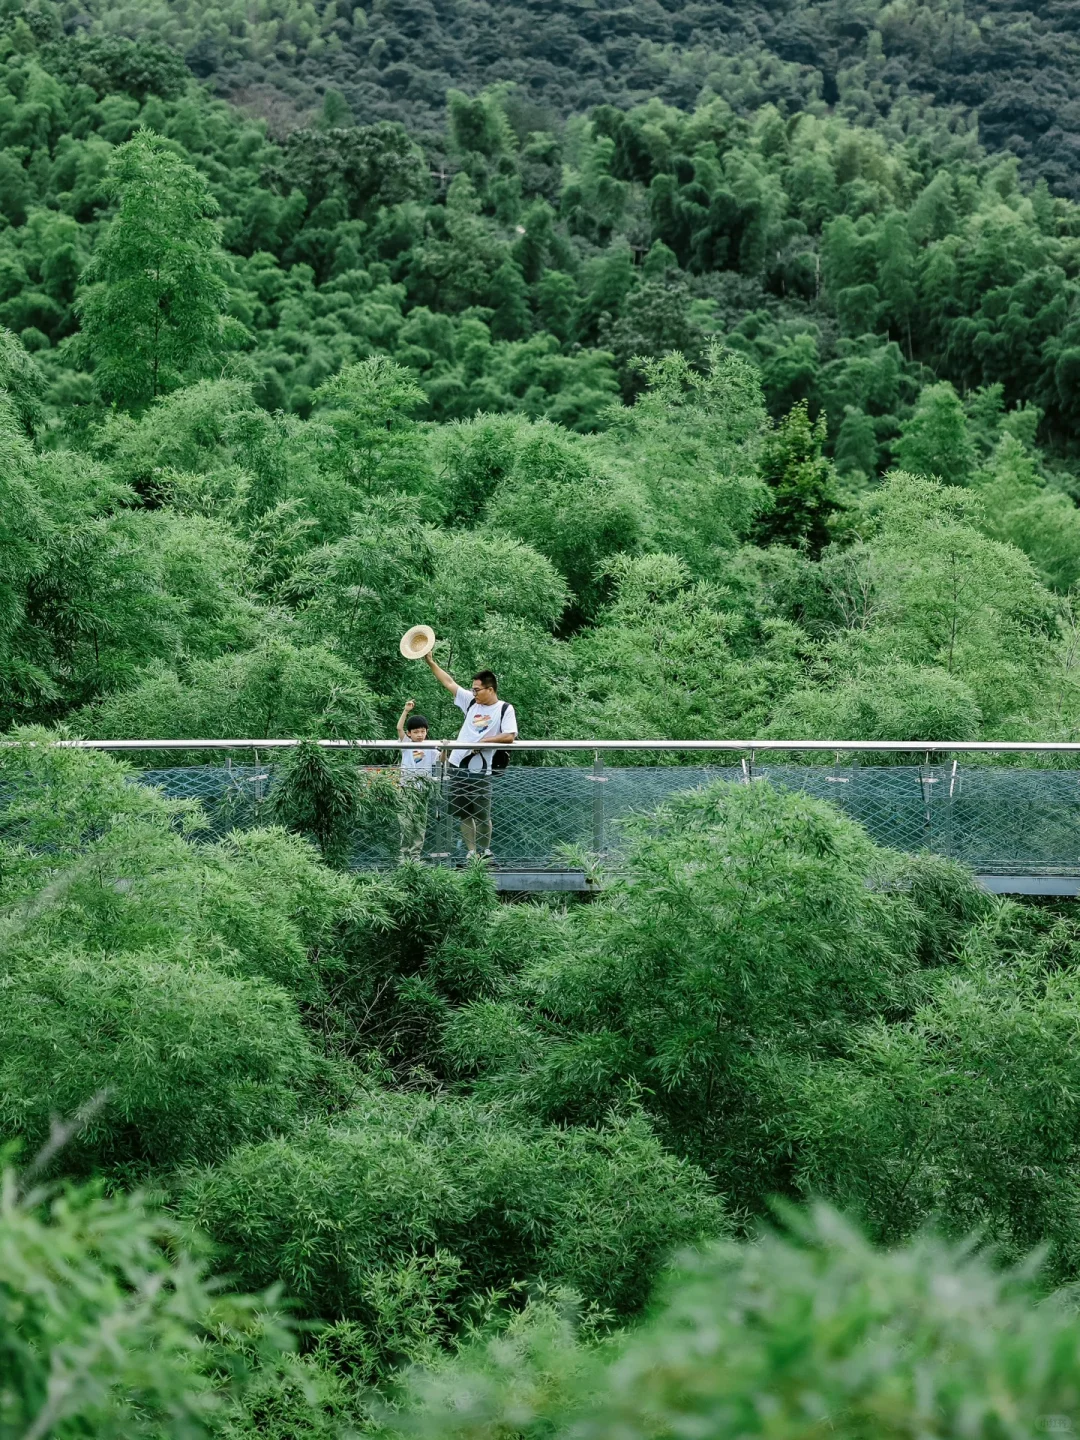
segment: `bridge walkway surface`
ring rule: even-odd
[[[508,893],[589,892],[619,870],[628,818],[651,810],[672,795],[719,781],[750,785],[764,783],[826,799],[864,826],[874,841],[900,850],[948,856],[974,869],[984,887],[999,894],[1080,895],[1080,744],[943,744],[939,742],[765,741],[670,742],[638,741],[523,741],[514,746],[514,763],[492,779],[493,873],[497,889]],[[155,786],[171,797],[197,800],[206,813],[208,837],[271,822],[273,793],[294,740],[67,741],[59,744],[121,752],[136,782]],[[327,748],[350,751],[382,802],[360,810],[351,855],[353,869],[386,869],[400,862],[398,817],[386,808],[387,785],[374,783],[378,776],[396,776],[397,741],[323,741]],[[424,864],[462,865],[464,854],[457,824],[450,812],[445,764],[438,780],[427,788]]]

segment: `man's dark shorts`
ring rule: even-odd
[[[490,774],[469,772],[452,765],[449,769],[448,807],[455,819],[485,822],[490,821],[492,797],[492,778]]]

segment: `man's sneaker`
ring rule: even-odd
[[[467,865],[470,861],[477,858],[477,852],[474,850],[468,850],[465,855],[465,859],[464,863]]]
[[[494,859],[493,851],[489,848],[485,848],[477,852],[479,858],[487,862],[492,862]]]

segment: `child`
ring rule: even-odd
[[[434,770],[439,753],[436,749],[404,748],[401,757],[401,779],[405,792],[400,816],[401,832],[401,859],[418,860],[422,855],[426,834],[429,787],[434,778]],[[400,741],[408,739],[417,745],[428,738],[428,721],[424,716],[412,713],[416,702],[410,698],[406,703],[397,722],[397,734]]]

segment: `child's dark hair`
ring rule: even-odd
[[[410,733],[415,730],[423,728],[426,729],[430,728],[427,718],[422,715],[416,714],[411,714],[407,719],[403,727],[406,733]]]
[[[489,669],[485,669],[475,673],[472,677],[472,681],[478,681],[486,687],[489,687],[497,692],[498,687],[495,673]]]

